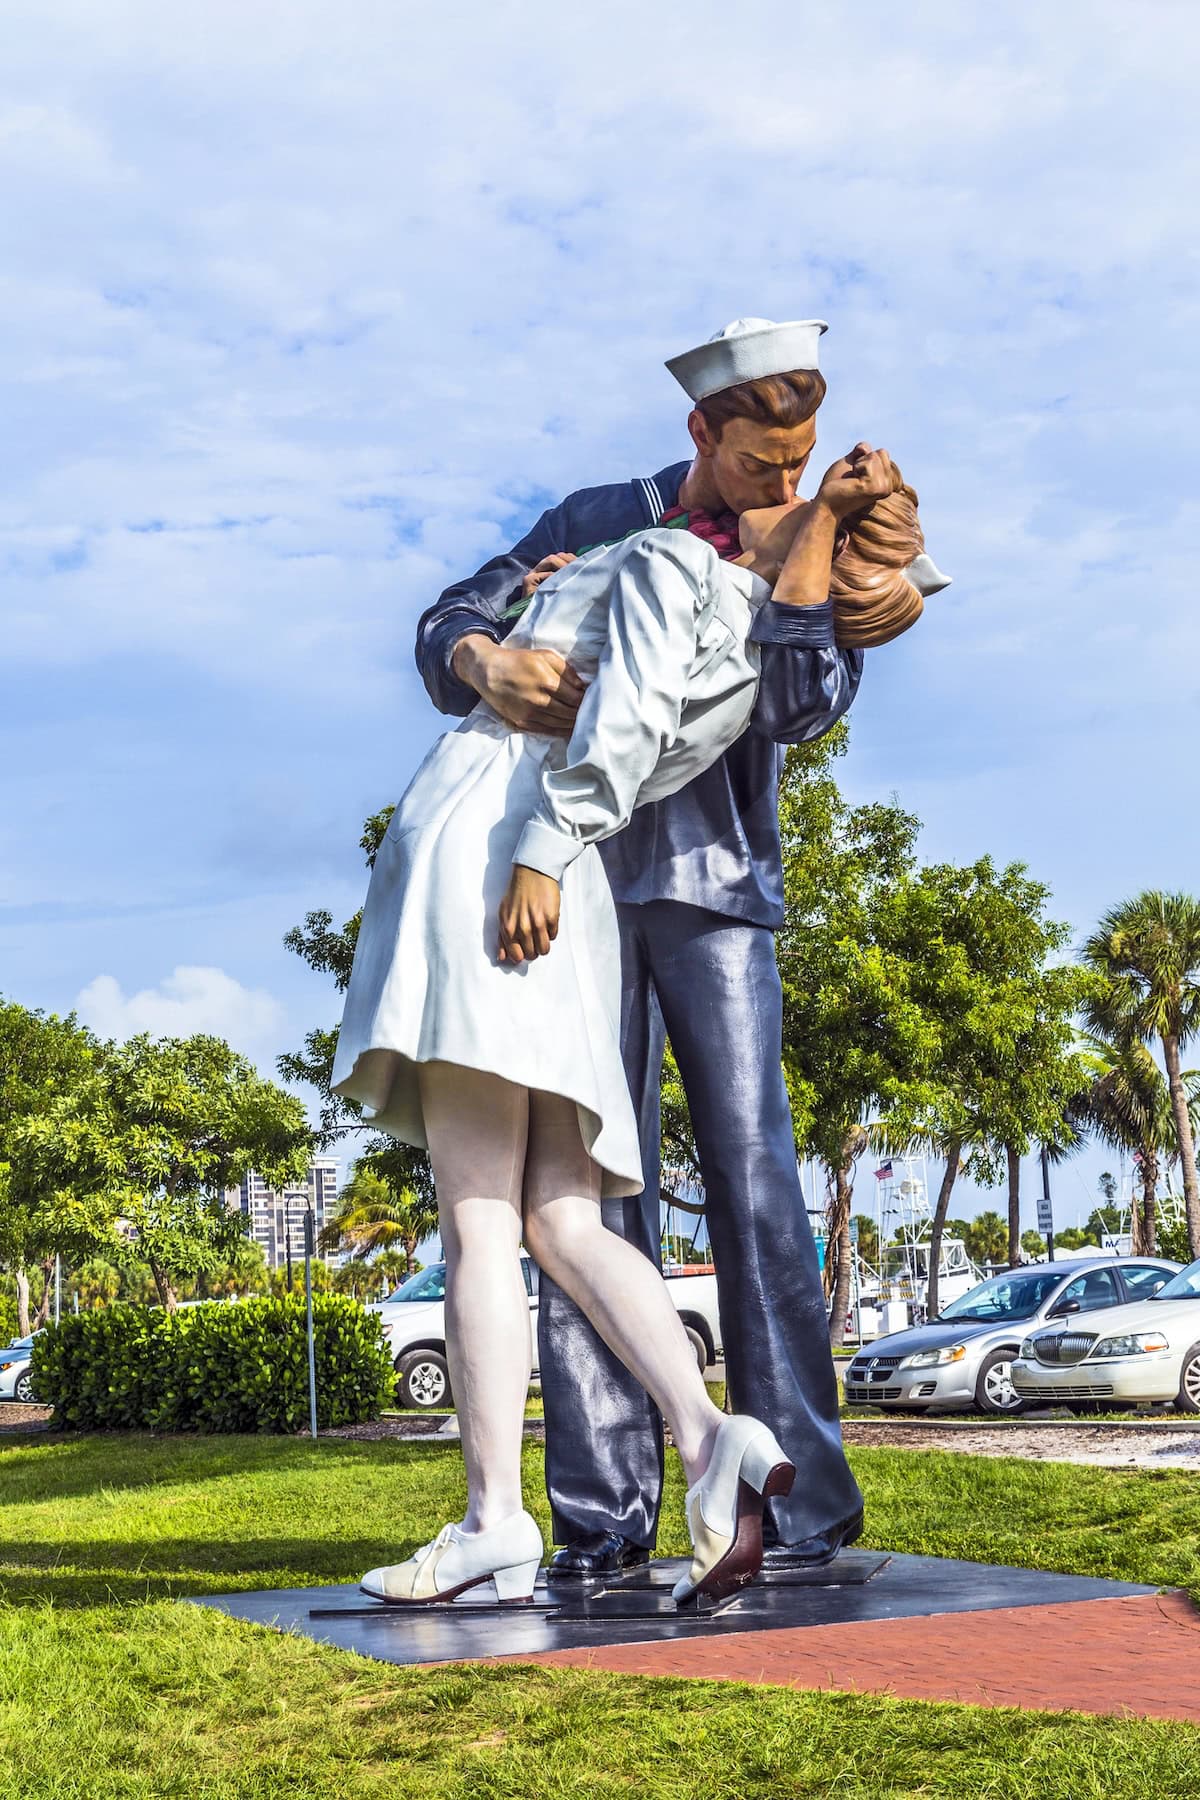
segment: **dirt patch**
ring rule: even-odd
[[[364,1441],[432,1439],[455,1443],[459,1441],[456,1415],[413,1412],[402,1415],[392,1415],[360,1424],[322,1430],[319,1436],[342,1438]],[[545,1435],[544,1423],[539,1419],[525,1419],[524,1437],[542,1442]]]
[[[0,1404],[0,1433],[11,1431],[22,1432],[48,1429],[53,1409],[45,1406],[6,1401]]]
[[[847,1445],[945,1451],[968,1455],[999,1456],[1115,1467],[1200,1469],[1200,1428],[1169,1423],[1103,1424],[1003,1422],[995,1425],[956,1425],[878,1421],[844,1421],[843,1431]]]

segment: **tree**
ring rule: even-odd
[[[1079,1111],[1091,1130],[1108,1146],[1131,1154],[1137,1168],[1142,1202],[1132,1208],[1132,1248],[1136,1254],[1154,1255],[1157,1241],[1157,1189],[1166,1161],[1174,1155],[1176,1138],[1168,1084],[1150,1049],[1141,1039],[1129,1036],[1121,1020],[1106,1015],[1095,996],[1089,1013],[1095,1025],[1107,1025],[1109,1036],[1096,1029],[1082,1040],[1082,1057],[1088,1081],[1079,1098]],[[1197,1084],[1195,1076],[1183,1077],[1190,1097],[1194,1098]]]
[[[64,1240],[84,1256],[103,1250],[112,1260],[142,1260],[150,1267],[161,1304],[174,1311],[179,1277],[216,1268],[228,1258],[242,1235],[242,1219],[225,1208],[224,1189],[254,1167],[274,1186],[301,1178],[312,1147],[302,1102],[266,1080],[218,1038],[200,1035],[183,1040],[135,1037],[123,1046],[103,1046],[86,1078],[25,1121],[15,1136],[12,1179],[21,1199],[57,1209]]]
[[[70,1090],[90,1072],[98,1046],[94,1038],[71,1017],[59,1018],[0,999],[0,1258],[12,1271],[15,1283],[19,1335],[25,1336],[45,1323],[51,1301],[55,1257],[65,1245],[58,1209],[51,1198],[24,1190],[14,1178],[12,1165],[17,1143],[29,1120]],[[35,1310],[31,1310],[30,1267],[40,1270],[40,1297]]]
[[[278,1267],[268,1271],[267,1290],[272,1297],[280,1298],[290,1294],[303,1295],[305,1291],[305,1269],[303,1259],[298,1259],[293,1269],[290,1287],[287,1269]],[[334,1291],[334,1275],[327,1263],[319,1259],[314,1259],[310,1268],[313,1293]]]
[[[360,1261],[399,1248],[405,1257],[405,1273],[412,1271],[418,1245],[437,1229],[437,1203],[411,1185],[396,1191],[390,1179],[364,1158],[355,1164],[339,1196],[338,1210],[321,1233],[320,1246],[324,1251],[348,1251]]]
[[[912,974],[906,955],[893,948],[890,918],[897,895],[912,879],[917,821],[895,804],[850,807],[836,785],[831,766],[847,747],[844,723],[816,743],[789,750],[781,782],[780,805],[786,916],[777,944],[784,996],[783,1056],[798,1151],[820,1158],[828,1174],[826,1289],[831,1306],[830,1337],[837,1345],[843,1336],[851,1289],[850,1219],[856,1165],[868,1142],[867,1121],[882,1114],[914,1124],[937,1055],[937,1034],[910,993]]]
[[[77,1294],[80,1310],[94,1310],[117,1301],[121,1286],[121,1272],[117,1265],[101,1257],[94,1257],[82,1264],[74,1273],[73,1279],[68,1285],[68,1294]]]
[[[385,1294],[389,1293],[420,1266],[409,1252],[402,1249],[385,1249],[377,1253],[371,1263],[371,1272],[378,1277],[381,1288]]]
[[[1090,1228],[1070,1227],[1056,1234],[1054,1240],[1056,1248],[1074,1251],[1099,1246],[1099,1238]]]
[[[1028,1229],[1022,1234],[1021,1241],[1022,1250],[1032,1260],[1037,1260],[1045,1254],[1046,1247],[1043,1235],[1034,1229]]]
[[[851,1225],[857,1229],[858,1254],[865,1263],[878,1268],[880,1247],[876,1221],[868,1214],[855,1214],[851,1220]]]
[[[1091,1030],[1124,1042],[1161,1043],[1183,1184],[1191,1256],[1200,1258],[1200,1185],[1197,1174],[1194,1139],[1181,1053],[1200,1025],[1200,902],[1188,895],[1148,891],[1107,912],[1084,946],[1084,959],[1105,984],[1085,1011]]]
[[[215,1269],[204,1272],[208,1296],[213,1298],[248,1297],[268,1293],[270,1272],[262,1246],[252,1238],[242,1237],[233,1246],[226,1261],[217,1265]]]
[[[1073,1047],[1072,1018],[1088,979],[1077,967],[1052,961],[1068,939],[1067,927],[1044,916],[1049,892],[1017,863],[1000,870],[986,856],[966,867],[938,864],[921,869],[894,898],[891,947],[908,960],[910,996],[937,1037],[938,1054],[912,1136],[944,1161],[944,1171],[930,1229],[928,1313],[938,1311],[939,1266],[945,1223],[960,1167],[986,1186],[995,1184],[1003,1167],[1009,1182],[1009,1215],[1006,1245],[1010,1265],[1020,1261],[1019,1159],[1034,1143],[1061,1136],[1070,1101],[1084,1080]],[[882,1127],[887,1146],[899,1148],[895,1119]]]
[[[965,1243],[968,1255],[978,1264],[994,1264],[1005,1258],[1008,1250],[1008,1226],[1006,1220],[994,1211],[985,1211],[976,1217],[967,1228]]]

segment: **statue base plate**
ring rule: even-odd
[[[1154,1587],[1024,1569],[852,1549],[821,1570],[774,1572],[713,1607],[677,1609],[669,1590],[688,1565],[684,1559],[659,1559],[616,1580],[547,1583],[540,1575],[532,1604],[500,1607],[478,1598],[489,1589],[471,1590],[459,1600],[407,1608],[367,1600],[355,1584],[197,1596],[188,1602],[395,1664],[425,1664],[504,1657],[522,1658],[551,1651],[942,1614],[1152,1594]]]

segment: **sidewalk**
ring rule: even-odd
[[[804,1689],[881,1693],[899,1697],[1047,1711],[1070,1710],[1103,1715],[1136,1716],[1200,1724],[1200,1614],[1185,1595],[1173,1592],[1051,1605],[740,1633],[671,1642],[556,1651],[524,1659],[549,1666],[775,1685]]]

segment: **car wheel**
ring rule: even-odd
[[[1175,1411],[1192,1414],[1200,1413],[1200,1345],[1196,1345],[1185,1357],[1181,1370],[1180,1387],[1174,1402]]]
[[[399,1398],[402,1406],[430,1410],[435,1410],[453,1403],[447,1363],[443,1355],[433,1350],[415,1350],[401,1357],[397,1366],[399,1378]]]
[[[982,1363],[976,1385],[975,1400],[977,1410],[985,1414],[1014,1416],[1026,1410],[1026,1405],[1017,1393],[1012,1381],[1013,1352],[1005,1350],[997,1350],[989,1354]]]
[[[708,1366],[708,1353],[706,1344],[701,1334],[693,1326],[685,1326],[685,1334],[695,1356],[702,1376],[706,1371]]]
[[[16,1402],[24,1404],[36,1403],[30,1371],[26,1371],[20,1375],[15,1383],[13,1397]]]

